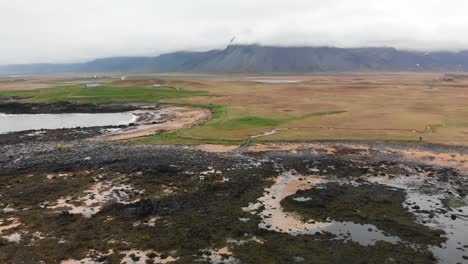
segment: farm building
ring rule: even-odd
[[[158,88],[162,86],[159,84],[153,84],[153,87]]]

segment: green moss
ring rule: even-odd
[[[345,110],[337,110],[335,111],[330,111],[316,112],[308,114],[305,115],[298,118],[294,119],[295,120],[305,119],[311,117],[323,116],[334,115],[348,112]]]
[[[393,245],[389,243],[379,241],[374,246],[363,246],[353,242],[347,242],[331,239],[315,239],[311,236],[291,236],[270,232],[265,232],[262,237],[264,238],[264,243],[249,242],[234,247],[233,251],[233,255],[244,263],[249,263],[268,264],[273,263],[277,264],[284,263],[314,263],[318,264],[335,263],[348,263],[352,264],[371,263],[435,263],[431,253],[426,250],[421,250],[417,251],[402,244]]]
[[[338,110],[334,111],[328,111],[316,112],[307,114],[300,116],[293,116],[283,117],[277,120],[283,123],[292,121],[303,120],[312,117],[326,116],[330,115],[334,115],[348,112],[345,110]]]
[[[451,199],[448,201],[448,205],[453,208],[458,208],[463,207],[468,205],[468,204],[465,200],[457,199]]]
[[[241,129],[255,127],[270,127],[277,126],[281,124],[281,121],[270,119],[252,116],[245,116],[247,117],[242,117],[228,120],[221,122],[216,123],[215,126],[219,128],[226,129]]]
[[[139,139],[132,142],[141,144],[150,143],[156,143],[179,144],[206,144],[227,145],[240,145],[244,142],[241,140],[236,140],[216,139],[194,138],[187,137],[183,136],[180,132],[170,132],[172,133],[167,133],[148,137]]]
[[[46,102],[67,101],[72,102],[95,103],[129,102],[158,102],[163,99],[179,98],[206,95],[206,92],[198,91],[188,91],[190,90],[177,91],[173,89],[164,87],[156,89],[152,88],[138,87],[119,87],[105,86],[97,88],[87,88],[75,86],[67,86],[65,87],[49,88],[27,91],[0,91],[0,96],[23,96],[29,98],[20,101],[31,102]]]
[[[193,263],[201,250],[208,248],[222,246],[228,238],[240,239],[246,232],[252,235],[259,223],[253,220],[246,223],[239,221],[238,218],[250,216],[241,208],[258,199],[269,183],[266,179],[276,174],[273,166],[247,169],[243,168],[227,171],[220,175],[210,175],[203,182],[196,177],[187,176],[184,172],[188,169],[198,173],[206,169],[206,164],[195,162],[181,169],[161,164],[157,167],[141,168],[144,174],[127,175],[128,184],[143,191],[140,198],[157,205],[158,210],[145,211],[145,203],[141,202],[126,205],[113,203],[104,204],[103,210],[90,218],[58,212],[54,209],[40,208],[36,205],[43,201],[53,202],[64,196],[78,197],[94,183],[93,177],[100,175],[106,176],[105,180],[118,179],[122,174],[108,170],[88,171],[90,174],[46,180],[44,174],[32,174],[28,177],[21,177],[24,181],[18,182],[12,175],[4,185],[16,183],[15,190],[2,191],[2,199],[13,207],[18,209],[27,207],[31,210],[20,210],[14,213],[20,220],[22,224],[20,228],[28,230],[32,233],[38,231],[44,234],[45,238],[30,245],[30,240],[25,237],[17,244],[0,242],[0,263],[35,262],[30,260],[41,259],[48,263],[58,263],[66,258],[83,259],[91,249],[102,253],[112,249],[115,253],[109,256],[109,263],[119,263],[122,251],[132,249],[146,250],[151,249],[163,253],[180,257],[179,263]],[[232,165],[229,160],[212,160],[212,166],[223,170],[223,166]],[[154,226],[134,225],[148,220],[149,217],[159,217]],[[57,195],[54,189],[48,188],[51,184],[63,186],[64,191]],[[168,186],[176,188],[176,192],[170,195],[164,195],[163,190]],[[80,177],[80,188],[73,188],[76,177]],[[32,190],[30,195],[16,194],[21,189],[28,191]],[[231,181],[223,181],[223,176],[228,177]],[[0,212],[0,218],[5,218],[4,212]],[[60,240],[68,241],[60,244]],[[31,202],[29,197],[35,197]]]
[[[292,121],[298,120],[302,120],[307,118],[320,116],[333,115],[348,112],[343,110],[339,110],[341,111],[336,111],[316,112],[300,116],[294,116],[280,117],[276,119],[272,119],[259,117],[255,116],[247,116],[216,123],[216,126],[226,129],[238,129],[256,127],[274,127]]]

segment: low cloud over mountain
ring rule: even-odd
[[[117,57],[98,59],[85,63],[63,64],[35,64],[0,66],[0,73],[5,74],[48,73],[79,72],[154,72],[163,73],[167,72],[226,73],[298,73],[348,71],[468,71],[468,51],[454,52],[433,52],[429,53],[402,51],[391,48],[353,48],[349,49],[325,47],[282,47],[251,45],[232,45],[223,50],[212,50],[204,52],[177,52],[165,54],[155,57]]]

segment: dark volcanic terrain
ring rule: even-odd
[[[19,141],[14,144],[5,144],[0,147],[0,196],[0,262],[15,263],[59,263],[63,261],[82,260],[86,263],[166,263],[161,261],[187,263],[198,261],[202,263],[242,263],[437,263],[436,248],[451,247],[449,229],[425,226],[430,220],[441,216],[464,218],[467,212],[453,208],[450,203],[462,203],[468,191],[468,178],[456,170],[434,167],[416,162],[397,162],[402,156],[375,152],[372,158],[344,147],[339,143],[330,143],[330,147],[340,148],[345,154],[329,154],[320,150],[305,150],[297,152],[243,152],[212,153],[196,150],[190,146],[142,146],[127,144],[74,141],[39,143]],[[384,183],[372,183],[375,174],[379,177],[410,178],[416,175],[430,175],[418,185],[418,192],[443,194],[442,202],[433,208],[424,209],[406,200],[409,189],[390,187]],[[316,190],[312,185],[282,200],[285,209],[269,208],[268,194],[279,196],[270,199],[281,199],[281,190],[272,188],[282,181],[310,182],[310,177],[300,175],[318,175],[321,179],[331,182]],[[441,263],[449,263],[453,260],[462,260],[467,241],[460,240],[455,254]],[[291,219],[284,218],[285,225],[278,225],[273,220],[278,209],[287,213]],[[300,228],[295,222],[322,224],[326,226]],[[348,221],[350,227],[364,225],[358,234],[345,228]],[[334,225],[346,229],[335,230]]]

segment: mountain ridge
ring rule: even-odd
[[[217,49],[199,52],[181,51],[163,54],[156,56],[129,56],[101,58],[82,63],[46,64],[24,64],[0,66],[0,74],[43,74],[72,72],[83,73],[115,72],[142,73],[154,72],[159,73],[180,72],[224,74],[222,73],[257,74],[280,73],[346,72],[361,71],[407,71],[411,72],[446,71],[468,71],[468,51],[451,52],[447,51],[423,52],[399,50],[387,47],[353,48],[319,47],[286,47],[251,45],[231,45],[222,50]]]

